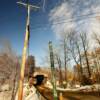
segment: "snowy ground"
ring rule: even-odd
[[[67,89],[59,88],[57,86],[57,90],[62,91],[65,93],[64,95],[63,93],[63,97],[65,95],[65,96],[64,100],[99,100],[99,97],[97,96],[90,95],[78,93],[77,91],[82,91],[86,92],[91,91],[100,91],[100,84],[96,84],[94,85],[90,85],[92,86],[87,85],[89,86],[85,86],[74,88],[65,88]],[[3,91],[5,92],[0,92],[0,100],[11,100],[11,91]],[[68,91],[70,92],[67,92],[67,97],[66,94],[66,93],[64,92]],[[48,88],[53,88],[51,86]]]
[[[79,87],[79,86],[72,88],[73,87],[67,88],[63,88],[57,87],[57,90],[64,91],[88,91],[86,92],[93,91],[100,91],[100,84],[96,84],[92,85],[88,85]],[[49,83],[45,85],[47,87],[51,89],[53,88],[51,84]]]
[[[5,92],[0,92],[0,100],[11,100],[11,91],[3,91]]]
[[[100,84],[96,84],[94,85],[88,85],[75,88],[67,88],[65,89],[57,87],[57,90],[66,91],[87,91],[85,92],[94,91],[100,91]],[[51,87],[50,86],[50,88],[51,88]]]

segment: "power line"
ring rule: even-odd
[[[83,17],[83,16],[76,16],[79,18],[74,18],[74,17],[70,19],[62,20],[59,22],[59,21],[51,24],[47,23],[46,24],[42,24],[39,26],[32,28],[31,26],[32,31],[34,29],[40,29],[44,27],[44,28],[51,27],[52,25],[56,25],[66,23],[73,22],[77,21],[76,22],[89,19],[97,17],[95,16],[89,16],[91,15],[95,15],[96,13],[92,14],[90,14],[84,15],[85,18],[80,18]],[[99,11],[99,13],[100,13],[100,12]],[[87,17],[88,18],[86,18],[86,17]],[[38,25],[39,25],[39,24],[38,23]],[[44,26],[44,25],[45,25],[46,26]]]
[[[71,18],[71,19],[75,19],[75,17],[77,18],[89,16],[94,15],[99,13],[100,15],[100,12],[94,12],[96,13],[91,13],[80,15],[76,16]],[[58,18],[58,20],[62,18],[63,17],[56,17],[55,19],[57,20]],[[66,20],[64,17],[62,20]]]

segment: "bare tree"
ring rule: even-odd
[[[78,53],[79,58],[80,66],[81,75],[83,75],[82,63],[81,52],[79,44],[76,42],[78,41],[75,42]]]
[[[99,65],[100,58],[99,60],[100,53],[100,49],[96,48],[98,49],[95,49],[94,53],[93,51],[91,55],[93,60],[94,66],[96,71],[92,71],[92,75],[94,80],[95,80],[97,80],[95,81],[100,83],[100,67],[99,69],[100,63]],[[93,76],[94,75],[96,76]],[[96,79],[94,79],[94,78],[95,78]]]
[[[96,42],[97,43],[100,45],[100,35],[95,33],[93,33],[93,38]]]
[[[14,73],[15,71],[13,81],[12,93],[11,100],[15,100],[16,93],[18,88],[18,84],[17,86],[19,77],[18,75],[20,70],[19,68],[20,64],[19,63],[18,58],[16,58],[15,66]],[[17,84],[16,85],[16,83],[17,83]]]
[[[59,81],[61,87],[63,82],[62,69],[61,60],[59,56],[56,54],[55,57],[56,55],[57,64],[58,62],[59,72]]]
[[[88,42],[86,33],[81,33],[80,36],[82,43],[84,52],[84,56],[86,61],[88,72],[89,77],[91,77],[90,67],[89,63],[88,54]]]
[[[73,57],[69,59],[73,59],[75,62],[77,67],[78,66],[80,68],[76,68],[79,70],[78,71],[77,70],[80,82],[82,82],[83,71],[82,66],[82,62],[81,51],[82,53],[81,47],[82,49],[79,36],[75,31],[73,31],[69,33],[67,39],[68,40],[67,43],[68,41],[67,45],[68,49],[71,54],[70,57],[72,56]]]
[[[66,64],[67,58],[67,53],[66,49],[67,51],[66,42],[66,37],[63,42],[64,48],[64,60],[65,72],[65,80],[67,80],[67,62]]]
[[[9,84],[10,88],[11,86],[12,92],[12,100],[14,100],[14,96],[16,91],[16,84],[18,79],[19,67],[19,63],[18,65],[19,62],[17,60],[17,57],[11,46],[9,41],[3,41],[1,45],[2,45],[0,55],[0,77],[3,77],[4,81],[3,84],[5,84],[5,83]],[[17,61],[17,63],[15,62]]]
[[[63,63],[65,72],[65,78],[64,78],[66,82],[67,80],[67,73],[68,67],[67,69],[68,65],[67,63],[69,60],[68,55],[68,51],[67,44],[68,34],[64,34],[60,41],[60,48],[62,48],[61,53],[63,53],[63,57],[60,59],[63,59]]]

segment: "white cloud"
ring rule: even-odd
[[[50,16],[50,20],[52,22],[53,25],[52,25],[52,28],[56,34],[57,33],[57,36],[58,36],[58,34],[61,34],[64,33],[67,30],[73,27],[73,23],[71,21],[70,24],[65,22],[66,19],[70,19],[71,16],[73,14],[70,12],[73,10],[70,11],[69,13],[69,9],[71,8],[68,5],[67,3],[62,3],[60,6],[58,6],[51,10],[49,17]],[[63,19],[63,24],[61,24]],[[57,22],[58,24],[56,24]],[[66,26],[68,26],[67,28]],[[69,25],[68,24],[69,24]],[[65,28],[66,27],[66,28]]]
[[[52,25],[52,28],[57,37],[61,37],[63,34],[64,33],[65,33],[71,30],[72,29],[74,29],[79,32],[87,32],[90,40],[91,40],[91,35],[94,31],[95,32],[99,34],[100,34],[100,22],[96,16],[100,16],[100,0],[65,0],[65,2],[63,2],[59,5],[52,9],[49,14],[49,19]],[[89,16],[84,16],[87,15]],[[81,16],[83,17],[80,17]]]

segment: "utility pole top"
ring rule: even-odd
[[[31,8],[35,9],[39,9],[40,7],[33,5],[32,5],[28,3],[25,3],[20,1],[16,3],[26,7],[29,6]]]

